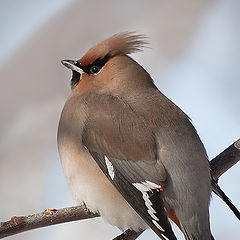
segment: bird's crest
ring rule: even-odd
[[[138,34],[134,34],[133,32],[124,32],[122,33],[118,33],[103,41],[98,43],[90,49],[88,51],[83,57],[79,60],[78,61],[81,66],[86,66],[92,63],[97,59],[101,59],[105,57],[107,55],[109,55],[109,57],[113,57],[117,55],[125,55],[140,51],[141,51],[143,47],[147,45],[146,36]]]

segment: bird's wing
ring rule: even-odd
[[[172,240],[176,239],[168,219],[161,195],[164,190],[166,179],[166,172],[158,156],[157,145],[154,134],[146,122],[143,117],[139,116],[132,108],[121,99],[112,96],[100,95],[89,95],[85,100],[87,107],[88,117],[85,124],[82,139],[83,143],[102,170],[109,179],[123,196],[135,210],[162,239],[167,239]]]

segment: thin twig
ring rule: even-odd
[[[9,221],[0,223],[0,238],[2,238],[22,232],[38,228],[57,224],[62,223],[86,219],[90,218],[99,217],[99,214],[90,212],[84,205],[80,206],[63,208],[58,210],[54,209],[48,210],[40,213],[32,214],[34,215],[16,217],[16,216],[12,217]]]
[[[224,173],[230,168],[237,163],[240,159],[240,139],[239,139],[231,145],[213,159],[210,162],[211,170],[211,174],[214,180],[216,180]]]
[[[141,230],[138,232],[132,231],[134,230],[127,229],[125,232],[118,236],[113,239],[114,240],[134,240],[138,238],[138,236],[140,236],[144,231],[145,230]]]
[[[85,205],[80,206],[64,208],[56,210],[56,209],[35,214],[27,216],[15,217],[17,216],[12,217],[10,221],[0,223],[0,238],[2,238],[33,229],[39,228],[56,224],[86,219],[90,218],[99,217],[99,213],[93,213],[88,210]],[[225,172],[240,160],[240,138],[236,142],[226,149],[212,160],[210,161],[212,177],[216,180]],[[126,237],[127,240],[131,239]]]

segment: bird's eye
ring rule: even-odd
[[[101,69],[97,66],[93,66],[90,68],[90,72],[93,74],[95,74],[99,72],[100,70]]]

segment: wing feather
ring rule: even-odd
[[[161,195],[166,183],[166,172],[163,165],[159,159],[156,141],[152,130],[147,124],[142,116],[137,115],[129,105],[119,98],[107,95],[100,95],[92,94],[86,99],[87,109],[89,109],[87,121],[83,133],[83,142],[92,156],[105,174],[123,196],[136,211],[158,235],[163,239],[175,240],[176,238],[170,225]]]

